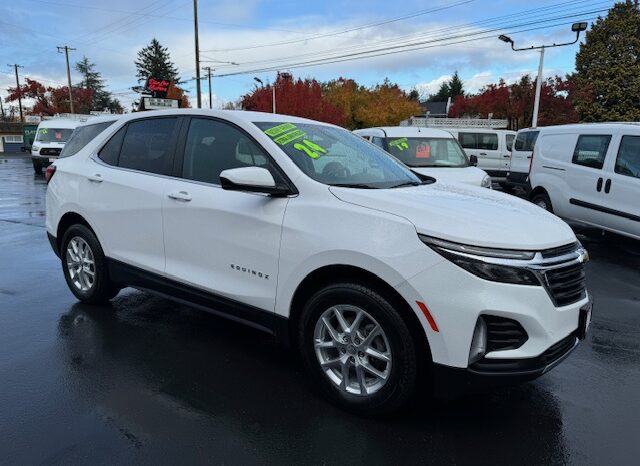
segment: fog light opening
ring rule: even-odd
[[[485,322],[483,318],[479,317],[476,323],[471,344],[469,355],[469,364],[472,364],[479,360],[486,354],[487,346],[487,327]]]

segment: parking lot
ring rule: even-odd
[[[406,413],[383,421],[351,416],[324,401],[311,387],[298,360],[265,334],[173,302],[127,288],[107,307],[94,307],[78,303],[66,286],[58,260],[48,244],[45,232],[44,179],[34,175],[29,159],[0,156],[0,464],[120,464],[125,463],[328,464],[397,463],[430,464],[637,464],[640,446],[640,243],[593,232],[580,236],[592,258],[586,269],[589,288],[596,305],[588,339],[563,363],[535,382],[448,402],[418,396]]]

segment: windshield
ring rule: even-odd
[[[36,141],[43,142],[58,142],[63,143],[67,141],[71,135],[74,129],[68,128],[41,128],[37,130]]]
[[[302,123],[290,123],[256,122],[255,124],[277,144],[305,174],[315,180],[328,185],[362,188],[388,188],[400,186],[421,184],[420,179],[407,168],[381,149],[350,132],[343,129],[316,124]]]
[[[464,152],[456,139],[452,138],[403,137],[401,138],[387,138],[388,151],[402,162],[411,167],[466,167],[470,165]]]

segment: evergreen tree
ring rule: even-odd
[[[460,95],[464,95],[463,83],[459,76],[458,72],[456,70],[451,79],[442,83],[437,93],[430,95],[427,101],[432,102],[436,102],[447,101],[449,97],[453,100],[456,97]]]
[[[175,65],[170,59],[170,55],[167,48],[162,46],[157,39],[153,38],[150,44],[139,51],[135,63],[137,70],[138,83],[144,82],[150,77],[158,79],[172,81],[177,85],[179,82],[179,73]]]
[[[598,18],[586,35],[586,39],[576,56],[576,72],[573,77],[576,87],[574,101],[581,120],[586,121],[640,121],[640,13],[637,0],[628,0],[614,4],[605,18]]]
[[[93,97],[90,108],[82,109],[81,113],[87,113],[92,110],[101,111],[107,109],[114,113],[123,113],[123,108],[117,99],[113,99],[110,93],[105,90],[105,85],[100,72],[95,70],[95,63],[93,63],[85,56],[83,59],[76,63],[75,68],[82,76],[82,80],[76,87],[93,90]]]

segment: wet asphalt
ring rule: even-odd
[[[590,232],[581,238],[593,258],[587,267],[588,283],[596,305],[589,336],[567,360],[537,381],[444,403],[419,395],[404,414],[385,420],[364,419],[343,412],[321,399],[307,380],[298,360],[266,334],[173,302],[127,288],[107,307],[80,305],[66,287],[58,260],[51,250],[45,235],[44,179],[34,175],[28,159],[0,156],[0,464],[349,464],[590,464],[599,465],[640,464],[640,242]]]

